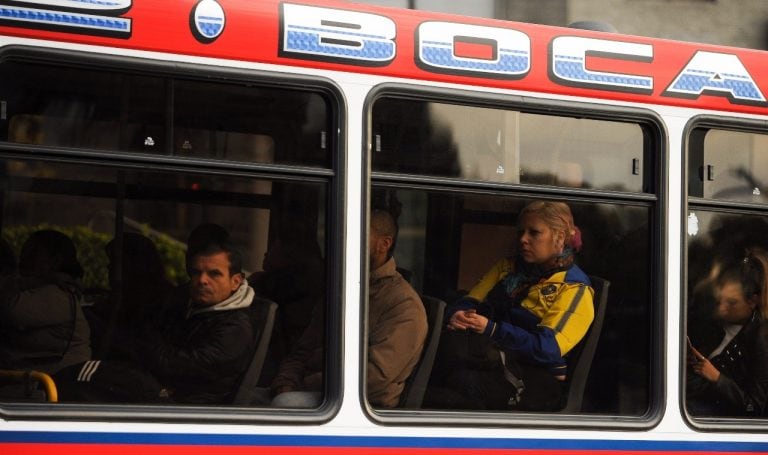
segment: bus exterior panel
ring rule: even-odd
[[[22,13],[38,2],[26,2],[24,6],[6,5],[3,33],[12,36],[43,38],[57,41],[265,63],[318,68],[397,77],[594,98],[759,114],[766,111],[764,64],[761,52],[558,28],[411,11],[406,14],[390,8],[366,7],[366,12],[355,11],[349,3],[319,2],[263,2],[233,5],[231,14],[213,0],[206,2],[181,2],[159,5],[128,1],[111,16],[98,16],[104,22],[121,19],[131,22],[131,32],[119,37],[106,37],[84,28],[62,24],[89,22],[83,10],[71,6],[72,20],[51,25],[48,21],[27,19]],[[202,27],[194,18],[207,12],[206,5],[215,4],[215,18],[220,21],[214,34],[200,41]]]
[[[0,101],[2,182],[0,230],[18,248],[32,227],[66,226],[73,237],[83,225],[98,242],[91,265],[102,273],[89,279],[104,289],[109,282],[104,249],[108,241],[134,231],[152,237],[174,261],[175,285],[186,281],[181,244],[194,223],[222,218],[248,253],[245,268],[256,275],[267,270],[268,254],[289,239],[320,258],[301,265],[317,272],[300,284],[283,281],[280,291],[315,287],[325,308],[324,405],[298,410],[246,405],[192,406],[177,404],[0,402],[0,450],[4,453],[184,452],[356,453],[621,454],[768,454],[765,415],[745,417],[699,415],[687,409],[685,335],[712,242],[741,240],[726,229],[744,224],[759,238],[766,214],[762,145],[766,143],[766,52],[364,5],[335,1],[111,1],[26,0],[1,2],[0,21],[0,91],[21,87]],[[585,241],[600,245],[605,256],[584,256],[590,272],[608,273],[614,290],[605,334],[598,345],[587,405],[577,411],[550,414],[421,409],[379,409],[366,400],[368,216],[377,201],[403,207],[397,260],[418,291],[448,300],[472,285],[514,230],[514,216],[532,199],[566,200],[579,220],[595,228]],[[305,302],[283,307],[281,328],[293,344],[310,320]],[[51,92],[73,102],[51,102]],[[58,86],[45,79],[58,74]]]

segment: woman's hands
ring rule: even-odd
[[[482,334],[486,329],[489,319],[479,314],[473,308],[468,310],[460,310],[455,312],[451,317],[447,326],[448,330],[471,330],[477,333]]]
[[[695,373],[701,376],[711,382],[716,382],[720,376],[719,370],[704,356],[697,350],[693,346],[689,345],[689,364]]]

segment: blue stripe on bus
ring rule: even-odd
[[[768,452],[768,442],[681,441],[565,439],[546,439],[414,437],[352,436],[272,435],[235,435],[156,433],[131,433],[0,431],[0,443],[126,444],[130,445],[143,444],[178,445],[245,446],[321,447],[406,448],[508,449],[577,450],[682,451],[723,452]]]

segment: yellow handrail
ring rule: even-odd
[[[43,372],[32,370],[0,370],[0,377],[4,377],[16,380],[23,381],[27,380],[29,378],[37,380],[42,384],[45,390],[48,402],[58,402],[58,395],[55,383],[51,376]]]

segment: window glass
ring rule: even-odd
[[[763,416],[762,411],[768,402],[763,385],[768,376],[757,359],[768,354],[761,341],[767,329],[763,321],[768,313],[768,297],[763,290],[768,278],[768,218],[760,207],[766,203],[768,154],[764,153],[768,135],[755,132],[700,127],[693,130],[689,139],[688,158],[688,195],[695,198],[689,202],[687,221],[688,286],[686,314],[688,345],[685,358],[685,407],[692,417],[720,417],[754,418]],[[727,200],[729,207],[722,205]]]
[[[167,153],[166,114],[165,105],[170,93],[164,79],[125,73],[113,73],[92,68],[54,67],[46,65],[8,61],[0,65],[0,101],[4,104],[3,115],[0,119],[3,140],[24,144],[89,148],[163,154]]]
[[[768,145],[768,135],[744,132],[709,129],[697,129],[692,136],[692,150],[689,156],[689,194],[693,196],[732,201],[756,203],[768,203],[768,154],[765,149]]]
[[[302,384],[310,388],[313,408],[322,404],[326,389],[326,300],[328,272],[330,177],[303,178],[303,169],[293,168],[293,175],[248,177],[244,169],[235,176],[213,175],[199,165],[192,171],[177,163],[172,171],[150,162],[131,168],[76,164],[73,157],[63,161],[0,159],[0,232],[2,236],[0,274],[0,369],[36,369],[53,376],[62,403],[200,404],[295,407],[292,402],[271,399]],[[66,148],[72,157],[87,149],[91,164],[100,153],[139,152],[147,159],[159,155],[232,162],[332,167],[331,98],[322,91],[296,86],[186,79],[166,74],[142,74],[93,65],[73,67],[8,60],[0,63],[0,141],[36,151],[43,146]],[[0,402],[40,399],[41,389],[0,383]]]
[[[139,169],[121,169],[96,166],[7,159],[0,161],[2,180],[2,239],[6,245],[0,289],[0,338],[0,368],[38,368],[54,376],[62,403],[100,403],[203,404],[268,406],[270,397],[268,389],[287,353],[292,351],[316,313],[319,328],[311,346],[319,352],[312,365],[323,377],[325,341],[323,319],[325,312],[328,185],[323,181],[290,181],[260,178],[212,176],[201,173]],[[260,385],[267,395],[239,395],[258,343],[270,342],[261,338],[270,300],[279,306],[267,360],[250,386]],[[46,255],[48,241],[38,241],[38,231],[56,231],[74,243],[77,263],[83,272],[81,278],[73,265],[60,269],[59,253]],[[223,268],[211,258],[222,258],[217,247],[225,244],[242,256],[240,271]],[[12,305],[23,296],[45,314],[32,314]],[[87,381],[78,378],[90,360],[100,360]],[[0,386],[0,401],[18,401],[14,391]],[[33,322],[58,312],[62,319],[46,324]],[[235,254],[226,249],[223,257],[233,266]],[[202,237],[191,235],[199,226],[208,226]],[[314,384],[322,397],[322,380]],[[48,295],[48,299],[35,299],[34,295]]]
[[[329,167],[331,146],[329,104],[323,95],[292,89],[265,88],[247,84],[190,81],[165,77],[149,76],[84,67],[74,68],[45,66],[31,63],[5,62],[0,66],[1,140],[17,143],[218,159],[232,161],[289,164]]]
[[[368,375],[366,386],[368,402],[376,408],[503,412],[495,415],[523,416],[526,411],[642,417],[652,408],[655,322],[654,232],[655,202],[617,192],[653,193],[652,130],[648,123],[532,113],[406,98],[397,95],[379,98],[372,107],[371,223],[368,255],[372,269],[368,302]],[[423,340],[420,360],[409,364],[406,350],[383,371],[385,356],[377,354],[377,342],[412,346]],[[425,312],[391,322],[381,317],[381,307],[399,302],[401,315],[412,300],[411,287]],[[397,225],[387,263],[381,257],[382,226],[377,226],[381,211],[387,212]],[[467,184],[478,181],[550,186],[549,194],[536,197],[534,188],[521,195],[514,186],[502,190]],[[393,273],[399,298],[384,300],[378,292],[376,278]],[[370,372],[386,371],[393,377],[407,377],[402,390],[382,389],[379,375]],[[567,188],[589,188],[605,194],[601,202],[583,200]],[[382,401],[383,392],[400,393],[396,403]],[[446,181],[429,179],[434,176],[451,178],[449,187],[441,188]],[[426,325],[426,335],[414,341],[414,336]],[[390,338],[380,336],[384,326]]]
[[[567,412],[640,416],[650,407],[652,313],[651,236],[649,229],[652,212],[650,206],[606,203],[569,202],[575,223],[580,229],[583,246],[574,259],[577,266],[591,277],[600,277],[608,282],[607,299],[603,304],[604,320],[592,328],[599,340],[593,359],[577,361],[581,349],[575,349],[567,357],[569,378],[585,375],[584,389],[577,392],[582,404],[566,407],[567,396],[546,412]],[[521,210],[533,200],[514,195],[482,194],[471,192],[408,189],[379,186],[374,181],[371,204],[374,210],[387,209],[396,220],[399,228],[393,255],[398,272],[421,297],[429,315],[430,300],[437,299],[446,303],[449,311],[455,310],[486,274],[505,258],[514,258],[520,247],[519,223]],[[488,344],[489,337],[457,335],[457,331],[444,331],[442,321],[428,320],[429,329],[441,331],[435,361],[420,405],[409,404],[415,377],[408,380],[398,407],[427,409],[512,411],[517,408],[508,405],[509,396],[500,397],[492,407],[469,399],[471,383],[453,377],[456,371],[469,369],[483,371],[500,367],[498,351]],[[369,297],[369,343],[374,344],[383,321],[375,319],[381,298],[373,293]],[[492,291],[477,307],[477,311],[498,322],[509,322],[508,315],[494,313]],[[390,407],[377,401],[377,383],[368,377],[368,401],[380,408]],[[393,339],[399,332],[397,323],[392,322],[388,328]],[[382,359],[369,357],[368,362],[376,363]],[[409,371],[410,366],[405,363],[399,366]]]
[[[760,418],[768,398],[763,387],[765,376],[763,364],[756,360],[766,355],[764,343],[766,297],[761,289],[754,288],[765,284],[768,255],[768,217],[763,214],[731,213],[694,207],[688,214],[688,280],[687,333],[690,344],[686,358],[695,362],[686,366],[686,410],[695,417],[727,417]]]
[[[766,191],[768,156],[765,152],[768,135],[756,132],[701,127],[693,129],[689,139],[688,157],[689,211],[687,215],[687,293],[686,320],[688,348],[685,357],[685,406],[689,415],[698,418],[760,418],[768,401],[764,385],[767,375],[760,359],[768,355],[763,342],[768,329],[764,322],[768,313],[768,297],[765,288],[768,278],[768,219],[761,208],[767,202]]]
[[[330,167],[329,104],[318,94],[289,90],[186,81],[176,81],[174,95],[174,154],[207,158],[289,164],[301,164]]]
[[[417,174],[485,181],[548,185],[636,192],[648,192],[651,181],[645,170],[646,163],[647,135],[639,124],[551,115],[543,115],[504,110],[395,98],[384,98],[376,101],[373,113],[372,164],[375,171]]]

